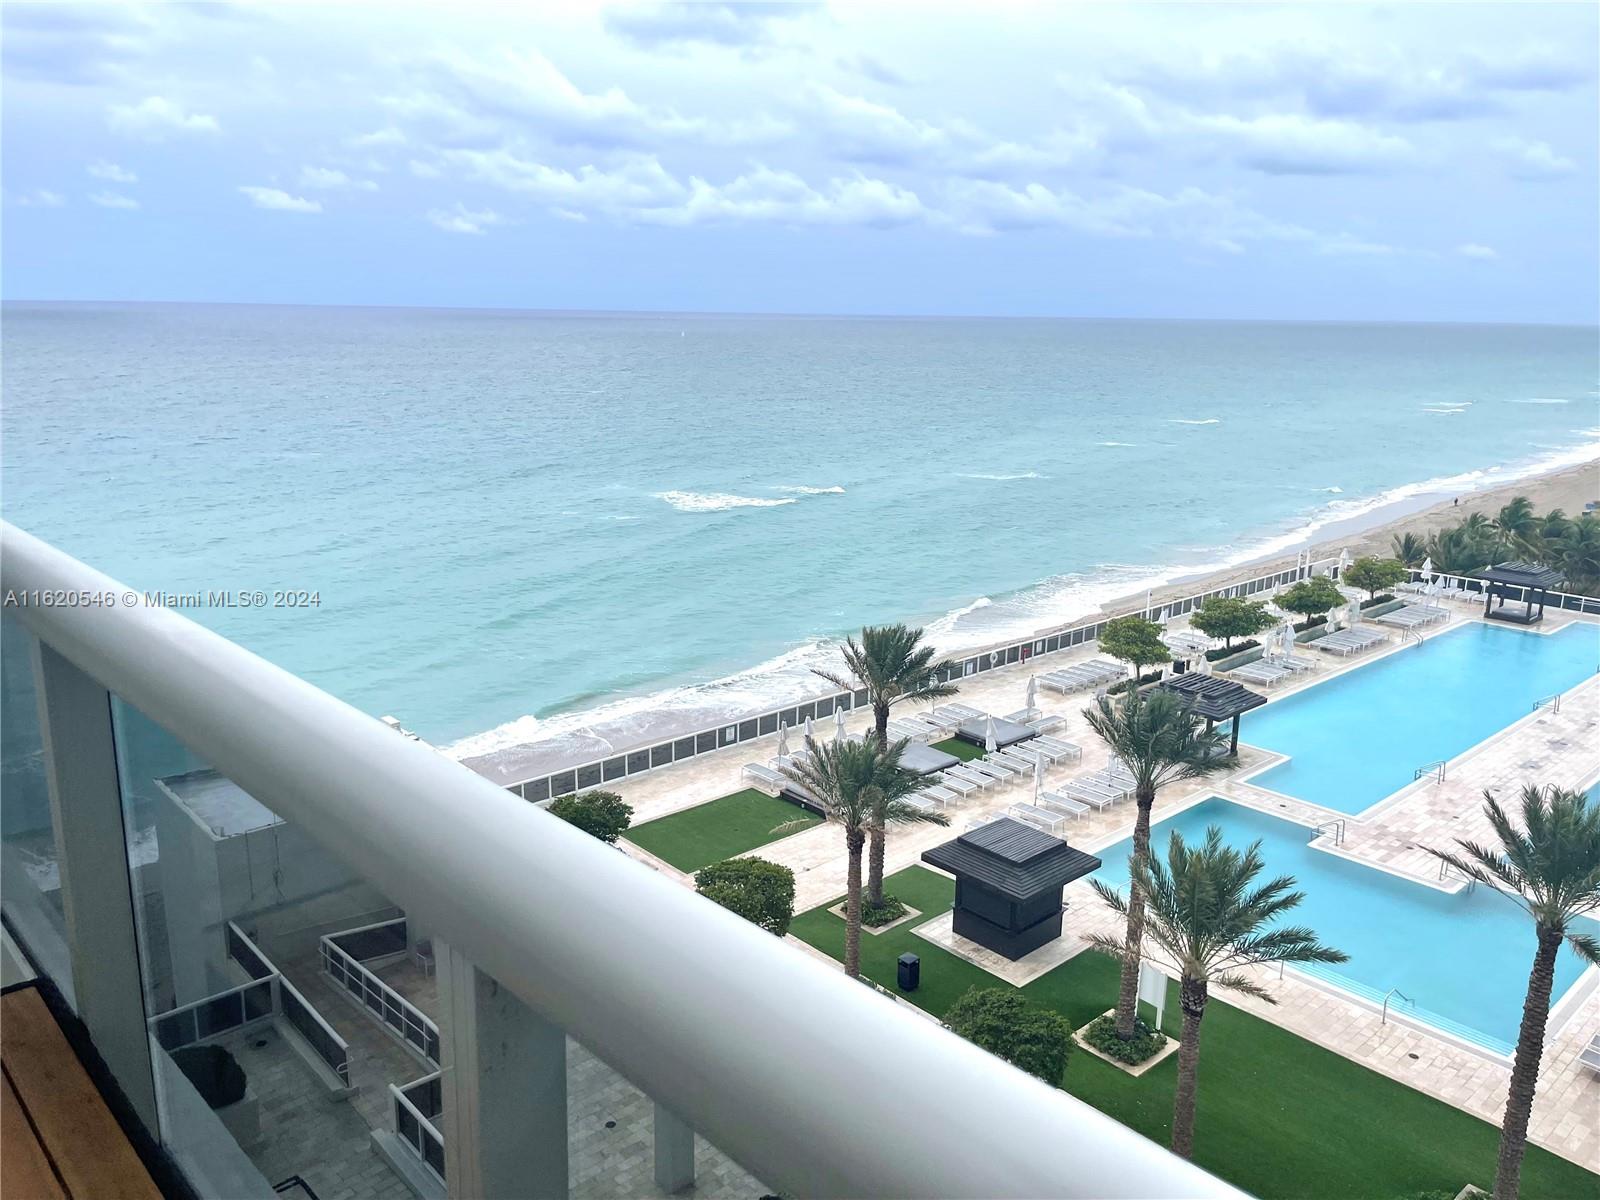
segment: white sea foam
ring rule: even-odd
[[[843,486],[833,486],[819,487],[798,485],[778,486],[773,490],[796,495],[813,495],[844,494],[846,490]]]
[[[1571,403],[1569,398],[1535,397],[1531,398],[1507,398],[1507,402],[1512,403],[1540,405],[1554,405]]]
[[[771,507],[792,504],[796,502],[794,497],[778,498],[749,497],[722,493],[698,493],[690,491],[673,490],[653,494],[683,512],[712,512],[747,507]]]
[[[1103,447],[1136,447],[1136,443],[1129,443],[1121,441],[1110,440],[1108,441],[1102,441],[1097,444]]]
[[[1461,409],[1447,408],[1426,408],[1422,410],[1430,415],[1445,416],[1461,415],[1465,410]]]
[[[1175,579],[1230,569],[1254,560],[1282,554],[1315,541],[1326,527],[1367,517],[1381,519],[1381,510],[1413,498],[1456,495],[1499,487],[1525,477],[1600,460],[1600,430],[1577,431],[1591,440],[1520,462],[1401,485],[1371,497],[1329,500],[1294,527],[1241,544],[1192,551],[1202,560],[1164,566],[1108,563],[1094,570],[1059,575],[1006,596],[979,598],[926,624],[930,640],[944,655],[955,655],[1073,621],[1118,598],[1169,585]],[[666,723],[696,728],[778,707],[827,690],[811,672],[812,667],[837,665],[838,640],[814,637],[765,662],[722,678],[618,698],[591,708],[540,718],[525,716],[450,745],[445,752],[459,758],[535,743],[553,757],[581,747],[584,757],[599,758],[650,737],[672,737]]]
[[[1197,426],[1214,425],[1221,423],[1220,419],[1216,418],[1193,419],[1179,418],[1173,418],[1167,423],[1172,423]]]
[[[1018,473],[961,473],[959,477],[970,479],[993,481],[1009,481],[1039,479],[1044,479],[1048,477],[1034,471],[1029,471]]]
[[[1331,494],[1343,494],[1343,489],[1336,485],[1318,489],[1318,491]]]

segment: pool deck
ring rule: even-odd
[[[1512,799],[1525,781],[1583,787],[1600,775],[1600,676],[1590,676],[1562,696],[1559,712],[1543,707],[1448,762],[1443,782],[1418,781],[1354,817],[1258,787],[1249,781],[1282,757],[1249,745],[1249,716],[1245,717],[1239,766],[1228,772],[1163,788],[1155,805],[1157,821],[1215,794],[1312,827],[1324,819],[1345,822],[1342,847],[1328,834],[1319,847],[1435,887],[1457,889],[1460,881],[1440,880],[1437,862],[1421,847],[1450,845],[1457,836],[1484,839],[1489,833],[1480,811],[1485,787]],[[1233,994],[1227,1001],[1410,1086],[1496,1124],[1503,1112],[1510,1070],[1505,1060],[1425,1027],[1383,1021],[1374,1006],[1328,985],[1269,972],[1276,1006]],[[1547,1046],[1531,1130],[1533,1142],[1600,1172],[1600,1077],[1578,1066],[1577,1053],[1600,1029],[1600,988],[1593,968],[1579,980],[1558,1014],[1560,1024]],[[636,824],[679,811],[746,787],[741,766],[774,756],[776,737],[723,750],[612,785],[635,809]],[[797,912],[831,900],[845,891],[845,861],[840,830],[827,823],[762,847],[756,854],[795,870]],[[948,811],[952,827],[916,825],[891,829],[886,846],[886,874],[917,864],[923,851],[971,825],[983,823],[1032,794],[1031,779],[994,788]],[[1092,647],[1076,655],[1050,655],[1039,668],[1021,663],[964,680],[959,701],[1000,714],[1022,707],[1028,675],[1096,655]],[[1093,694],[1062,696],[1040,691],[1038,706],[1067,720],[1057,735],[1083,747],[1083,762],[1048,772],[1047,788],[1104,766],[1108,755],[1081,715]],[[1059,962],[1084,948],[1084,933],[1117,931],[1108,911],[1082,883],[1069,885],[1065,938],[1050,953]],[[1273,702],[1410,647],[1412,641],[1398,633],[1380,650],[1346,659],[1303,651],[1321,665],[1301,679],[1264,691]],[[1125,802],[1062,827],[1071,844],[1092,852],[1131,834],[1133,807]],[[1477,619],[1478,605],[1453,604],[1450,621],[1423,634],[1428,639]],[[689,877],[624,841],[626,852],[688,885]],[[1550,612],[1542,632],[1553,632],[1579,620],[1600,632],[1600,621]],[[867,713],[847,718],[850,733],[866,728]],[[1005,978],[1003,965],[985,962],[984,966]]]

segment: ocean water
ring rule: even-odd
[[[1596,331],[1584,328],[1104,321],[774,318],[223,306],[5,304],[2,494],[7,518],[140,589],[314,591],[316,608],[200,609],[190,615],[371,713],[393,713],[433,742],[479,751],[560,732],[593,718],[664,710],[719,715],[771,706],[803,687],[833,638],[868,621],[920,620],[952,651],[1072,618],[1117,595],[1216,564],[1243,560],[1394,497],[1471,488],[1556,462],[1581,461],[1600,445]]]

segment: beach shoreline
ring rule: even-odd
[[[1279,540],[1268,550],[1227,566],[1186,572],[1149,589],[1153,605],[1160,606],[1178,598],[1225,587],[1293,566],[1298,554],[1310,549],[1314,561],[1333,558],[1345,549],[1353,559],[1365,555],[1392,556],[1392,539],[1408,532],[1424,538],[1479,511],[1490,515],[1516,495],[1528,496],[1539,513],[1558,507],[1572,517],[1583,511],[1585,504],[1600,497],[1600,446],[1594,446],[1584,460],[1526,474],[1475,491],[1431,490],[1407,494],[1340,519],[1311,524],[1303,538]],[[726,711],[708,694],[700,704],[652,705],[664,692],[626,698],[628,711],[610,716],[602,711],[612,700],[542,720],[529,717],[528,738],[484,746],[485,739],[508,729],[505,725],[447,746],[444,751],[496,779],[529,778],[717,726],[755,713]],[[1041,632],[1143,608],[1147,590],[1139,588],[1089,606],[1082,615],[1038,627]],[[794,695],[767,706],[771,710],[807,699],[798,689]],[[1027,640],[1024,633],[997,635],[991,645]],[[987,646],[949,651],[952,658],[970,657]],[[584,713],[596,713],[596,720],[584,723]]]

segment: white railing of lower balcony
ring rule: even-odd
[[[873,1197],[1220,1197],[1241,1193],[1073,1097],[1039,1082],[421,745],[170,610],[140,603],[129,606],[13,607],[7,611],[66,660],[157,722],[269,808],[306,831],[547,1020],[563,1028],[770,1186],[788,1195]],[[36,593],[123,593],[131,590],[8,524],[0,548],[6,589]]]

